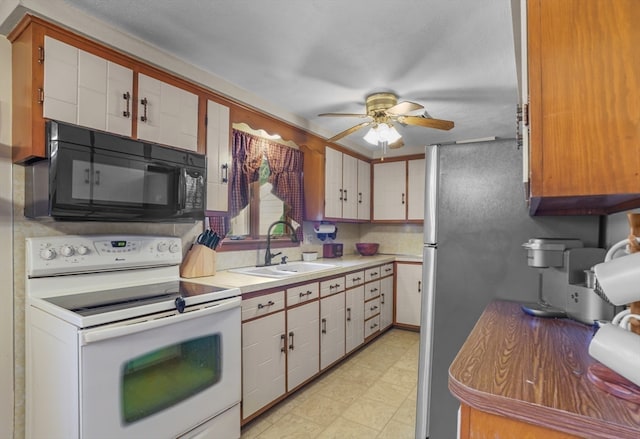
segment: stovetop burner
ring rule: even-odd
[[[179,297],[185,298],[198,296],[225,290],[223,288],[176,280],[167,282],[89,292],[47,298],[43,299],[52,304],[66,309],[82,316],[88,316],[162,302],[173,301]]]

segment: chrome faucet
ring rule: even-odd
[[[272,258],[281,254],[283,252],[271,253],[271,232],[272,228],[278,224],[283,224],[289,227],[293,231],[292,238],[292,242],[297,242],[297,238],[295,234],[296,228],[290,223],[286,221],[282,220],[278,220],[269,225],[267,232],[267,247],[266,245],[264,264],[266,266],[273,265]],[[287,260],[283,257],[283,263]]]

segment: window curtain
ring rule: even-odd
[[[269,177],[269,182],[273,185],[272,193],[284,201],[285,205],[289,208],[288,216],[301,226],[294,232],[300,242],[303,237],[302,225],[304,209],[303,200],[303,184],[302,180],[303,170],[303,152],[275,143],[271,143],[265,152],[271,173]]]
[[[273,186],[272,193],[282,199],[289,210],[287,215],[293,220],[302,226],[303,212],[303,188],[302,183],[303,161],[303,152],[275,143],[263,138],[241,131],[232,129],[232,166],[230,184],[229,217],[209,217],[210,227],[220,235],[224,237],[229,229],[229,219],[235,216],[249,204],[249,185],[259,179],[260,165],[265,155],[271,171],[269,181]],[[302,240],[303,235],[301,226],[296,232],[297,240]]]

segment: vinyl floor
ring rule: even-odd
[[[295,438],[308,439],[317,438],[364,439],[382,438],[397,439],[414,439],[417,372],[419,349],[419,333],[392,329],[349,358],[245,426],[242,430],[241,439],[274,439]]]

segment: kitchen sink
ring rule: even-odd
[[[290,262],[290,263],[268,266],[245,267],[227,270],[231,272],[257,276],[277,278],[287,277],[304,274],[335,268],[337,265],[311,262]]]

